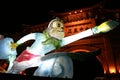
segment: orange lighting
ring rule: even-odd
[[[104,74],[106,74],[106,70],[104,70]]]
[[[120,66],[117,66],[117,70],[119,74],[120,72]],[[119,64],[118,63],[118,65],[119,65]]]
[[[109,71],[111,73],[116,73],[116,72],[115,68],[110,68]]]
[[[120,74],[120,69],[118,71]]]
[[[120,66],[117,66],[117,70],[119,74],[120,72]]]
[[[68,14],[71,15],[71,13]]]
[[[83,12],[81,9],[80,12]]]
[[[76,13],[77,13],[77,11],[73,12]]]

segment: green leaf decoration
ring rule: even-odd
[[[61,40],[59,40],[49,36],[46,31],[43,31],[44,37],[45,35],[46,40],[42,42],[44,45],[49,44],[53,44],[54,45],[56,49],[60,49],[61,45],[60,46]]]

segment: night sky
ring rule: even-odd
[[[63,12],[72,10],[82,8],[93,5],[102,1],[103,0],[91,0],[93,1],[89,0],[55,0],[57,1],[51,0],[41,0],[37,2],[35,1],[29,1],[27,2],[18,0],[16,1],[11,1],[1,2],[0,5],[1,3],[0,11],[1,9],[0,13],[1,27],[0,32],[7,32],[7,33],[11,32],[15,33],[13,32],[19,31],[21,30],[21,26],[24,24],[29,25],[36,25],[40,23],[45,22],[49,20],[51,20],[51,13],[52,11],[57,12]],[[110,1],[113,1],[111,0],[107,0],[109,1],[108,5],[107,7],[111,5],[113,4],[110,4]],[[119,0],[114,0],[117,1]]]

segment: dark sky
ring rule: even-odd
[[[32,25],[36,25],[42,22],[44,22],[50,19],[51,17],[50,13],[51,11],[58,12],[63,12],[67,11],[81,8],[93,5],[100,2],[101,1],[103,0],[47,0],[31,1],[29,0],[28,2],[26,1],[17,0],[15,1],[9,1],[1,2],[0,5],[1,3],[0,10],[1,10],[0,13],[1,27],[0,32],[10,32],[19,31],[19,30],[22,25],[23,24]],[[111,1],[113,0],[109,0],[107,1]],[[6,29],[9,28],[11,29]]]

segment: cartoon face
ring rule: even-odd
[[[51,25],[47,28],[49,28],[48,33],[51,37],[53,37],[57,39],[62,39],[64,36],[64,25],[62,21],[63,20],[61,20],[58,18],[54,19],[51,23]]]

